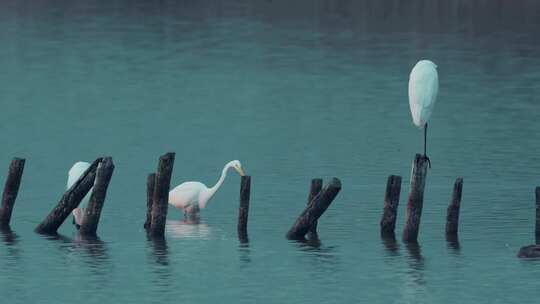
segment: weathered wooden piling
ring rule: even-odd
[[[152,173],[147,176],[147,207],[146,220],[144,224],[144,228],[148,231],[150,228],[151,222],[151,218],[153,202],[153,199],[155,184],[156,173]]]
[[[0,228],[8,228],[9,226],[13,208],[17,197],[21,181],[25,163],[25,159],[18,158],[14,158],[11,163],[8,172],[2,197],[2,204],[0,208]]]
[[[383,238],[391,238],[395,237],[395,226],[397,215],[398,206],[400,197],[401,184],[402,176],[390,175],[387,180],[386,190],[384,200],[384,204],[383,213],[382,217],[380,221],[380,233]]]
[[[403,242],[415,242],[417,241],[423,205],[424,190],[428,164],[428,159],[422,155],[416,154],[411,174],[411,180],[409,197],[408,197],[406,221],[403,233]]]
[[[247,227],[249,210],[250,196],[250,192],[251,176],[241,176],[240,199],[240,203],[239,208],[237,229],[238,237],[241,243],[244,243],[248,242],[248,238]]]
[[[105,200],[108,187],[115,167],[111,157],[104,157],[97,168],[95,181],[89,201],[87,206],[84,210],[81,226],[79,231],[81,235],[90,236],[95,236],[99,222],[101,211]]]
[[[451,200],[447,210],[446,233],[447,238],[451,236],[457,236],[458,232],[459,216],[460,210],[460,206],[462,195],[463,178],[458,177],[455,182]]]
[[[540,187],[536,187],[535,191],[536,197],[536,221],[535,230],[534,228],[536,239],[536,243],[538,244],[540,240]]]
[[[66,191],[58,203],[55,207],[40,224],[36,227],[35,231],[39,233],[48,234],[54,234],[61,225],[73,210],[78,206],[81,201],[93,186],[98,165],[101,161],[101,158],[97,158],[90,166],[72,186],[71,188]]]
[[[341,184],[340,180],[336,178],[332,178],[332,180],[314,197],[312,201],[304,210],[287,233],[286,237],[291,240],[304,240],[306,234],[313,225],[326,210],[337,195],[341,189]]]
[[[520,258],[540,258],[540,245],[530,245],[528,246],[521,247],[517,255]]]
[[[175,157],[175,153],[166,153],[160,157],[155,180],[155,188],[154,188],[150,229],[150,235],[153,237],[164,237],[167,213],[168,209],[168,196],[170,187],[170,183]]]
[[[323,181],[321,178],[316,178],[311,180],[310,191],[308,196],[307,205],[309,205],[312,203],[313,199],[316,195],[320,193],[321,189],[322,189]],[[315,221],[308,231],[308,237],[311,238],[316,238],[317,236],[317,221]]]

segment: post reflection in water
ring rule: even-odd
[[[399,245],[394,235],[390,235],[392,236],[381,236],[381,241],[384,247],[386,252],[391,256],[395,256],[399,255]]]
[[[151,271],[156,276],[152,278],[152,284],[158,287],[158,292],[167,292],[170,290],[170,286],[172,279],[172,272],[170,263],[169,258],[169,249],[165,237],[152,237],[148,236],[148,245],[150,250],[152,263],[151,264]]]
[[[246,265],[250,263],[251,263],[251,254],[249,244],[249,242],[244,242],[240,241],[240,243],[238,247],[239,257],[239,258],[242,263],[242,265]]]
[[[20,258],[20,249],[18,245],[19,241],[19,238],[17,234],[11,230],[12,229],[8,227],[6,228],[0,229],[0,233],[2,238],[2,242],[6,245],[5,247],[7,251],[7,255],[15,260]]]
[[[409,273],[413,283],[417,285],[426,285],[426,282],[424,278],[425,264],[424,258],[421,253],[421,245],[417,242],[409,242],[404,244],[408,253],[407,262],[409,266],[410,271],[407,273]]]
[[[8,246],[12,246],[17,244],[18,242],[18,237],[16,233],[11,230],[12,229],[8,227],[6,228],[2,228],[0,229],[0,233],[2,236],[2,241]]]
[[[330,271],[335,271],[335,267],[339,264],[339,260],[337,259],[336,250],[336,246],[325,246],[318,237],[319,236],[315,236],[304,240],[297,240],[293,241],[298,249],[303,252],[308,254],[304,255],[313,259],[314,262],[323,269],[326,269]]]
[[[461,247],[458,236],[456,235],[447,235],[446,237],[447,247],[452,253],[456,254],[460,254],[461,248]]]

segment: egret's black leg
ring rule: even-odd
[[[424,126],[424,157],[427,161],[429,166],[430,169],[431,167],[431,163],[429,157],[427,155],[427,130],[428,126],[427,122]]]

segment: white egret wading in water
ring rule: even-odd
[[[194,181],[185,182],[172,189],[169,193],[169,203],[175,207],[184,210],[185,217],[186,216],[192,217],[197,215],[200,210],[205,208],[208,202],[222,185],[227,175],[227,171],[231,168],[237,171],[241,176],[245,175],[240,162],[238,160],[234,160],[226,164],[219,179],[215,185],[209,188],[202,183]]]
[[[90,166],[90,163],[80,161],[75,163],[69,171],[68,174],[67,189],[69,189]],[[92,188],[90,190],[80,203],[78,207],[73,210],[72,213],[74,217],[74,223],[78,229],[81,224],[83,215],[84,213],[84,209],[88,203],[88,202]]]
[[[415,65],[410,74],[408,91],[410,108],[414,124],[420,128],[424,128],[424,156],[431,167],[430,161],[426,154],[427,134],[428,121],[432,113],[438,93],[439,85],[437,67],[432,61],[426,60],[421,60]]]

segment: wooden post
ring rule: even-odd
[[[167,213],[168,209],[168,198],[173,167],[175,157],[175,153],[166,153],[160,157],[155,182],[155,187],[153,195],[152,214],[151,218],[150,233],[152,237],[164,237]]]
[[[78,205],[92,187],[93,187],[96,174],[97,166],[101,162],[101,158],[97,158],[91,165],[79,178],[71,188],[66,191],[56,206],[36,228],[35,231],[44,234],[55,234],[57,230],[65,220]]]
[[[530,245],[528,246],[521,247],[517,255],[520,258],[540,258],[540,245]]]
[[[446,234],[447,237],[452,236],[457,236],[458,232],[459,214],[460,210],[460,206],[462,195],[463,178],[458,177],[455,182],[451,201],[448,207],[447,211]]]
[[[287,233],[286,237],[291,240],[304,240],[306,234],[313,225],[326,210],[337,195],[341,189],[341,184],[340,180],[336,178],[332,178],[332,180],[321,190],[319,194],[315,196],[310,204],[305,209]]]
[[[251,176],[241,176],[240,199],[240,203],[238,217],[238,222],[237,229],[238,237],[241,243],[247,243],[248,241],[247,225],[248,221],[249,206],[250,198],[250,192]]]
[[[395,237],[395,233],[394,233],[398,207],[400,197],[401,181],[402,180],[401,176],[390,175],[387,180],[386,192],[385,192],[383,213],[382,217],[380,221],[380,228],[381,236],[385,238],[391,237],[391,238]]]
[[[412,169],[410,191],[407,206],[407,215],[406,222],[403,233],[403,242],[415,242],[417,241],[423,204],[424,189],[427,172],[428,164],[427,158],[419,154],[416,154]]]
[[[96,233],[99,222],[101,211],[105,200],[108,187],[115,167],[111,157],[103,158],[96,171],[96,176],[95,181],[90,198],[89,199],[88,206],[84,209],[84,213],[80,229],[80,234],[86,236],[96,236]]]
[[[318,194],[319,194],[322,188],[323,180],[320,178],[316,178],[311,180],[310,191],[308,196],[307,205],[309,206],[312,202],[314,197]],[[315,221],[308,231],[308,234],[309,238],[316,238],[317,236],[317,221]]]
[[[148,231],[150,229],[151,223],[151,217],[153,202],[153,198],[155,185],[156,173],[152,173],[148,175],[147,180],[147,207],[146,220],[144,224],[144,228]]]
[[[11,163],[9,168],[8,175],[6,179],[5,185],[2,197],[2,204],[0,208],[0,227],[5,228],[9,228],[13,208],[16,200],[21,181],[25,163],[25,159],[18,158],[14,158]]]
[[[536,226],[534,230],[535,230],[536,242],[537,244],[540,243],[540,187],[536,187]]]

